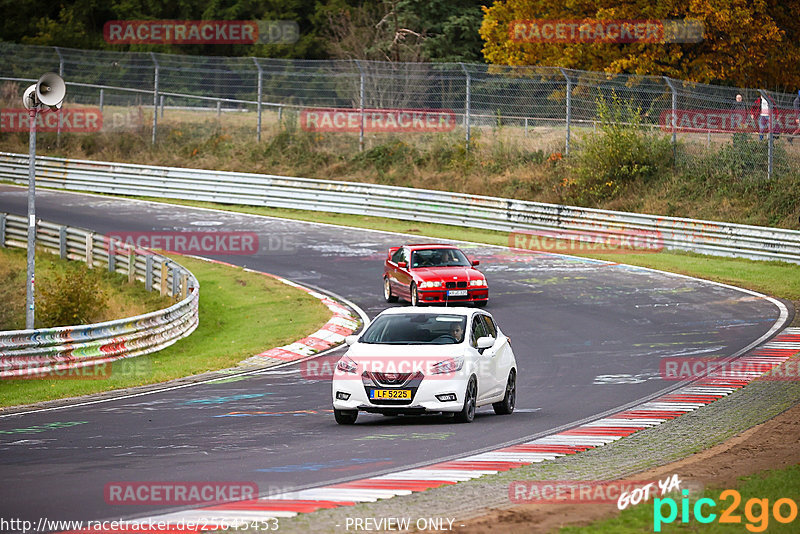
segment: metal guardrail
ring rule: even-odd
[[[199,283],[191,272],[172,260],[144,249],[134,247],[85,230],[39,221],[37,225],[37,247],[69,259],[83,261],[92,268],[107,267],[109,271],[126,275],[130,281],[138,280],[144,282],[148,290],[157,289],[163,294],[182,299],[168,308],[137,316],[95,324],[0,332],[0,378],[9,378],[58,373],[66,370],[106,363],[122,358],[138,356],[161,350],[193,332],[198,324]],[[25,217],[0,213],[0,246],[22,248],[27,247],[27,222]]]
[[[255,174],[38,157],[37,162],[37,183],[43,186],[79,191],[193,200],[223,203],[368,215],[510,232],[509,243],[513,247],[516,232],[562,232],[592,237],[654,236],[665,249],[691,251],[714,255],[800,263],[800,231],[566,206],[502,198],[380,185]],[[28,155],[0,152],[0,178],[27,184]]]

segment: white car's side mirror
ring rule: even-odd
[[[350,346],[354,344],[358,341],[359,337],[360,336],[355,335],[352,335],[345,337],[345,341],[346,345]]]
[[[478,350],[481,350],[489,348],[493,346],[495,342],[495,338],[488,336],[478,338],[477,342],[477,346]]]

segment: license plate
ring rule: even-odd
[[[469,292],[465,289],[461,290],[452,290],[448,291],[448,296],[467,296]]]
[[[370,399],[398,399],[411,400],[411,390],[405,389],[395,389],[381,390],[377,389],[370,391]]]

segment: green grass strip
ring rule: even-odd
[[[64,378],[0,380],[0,406],[9,406],[70,397],[156,383],[233,366],[244,359],[273,347],[290,343],[318,329],[330,318],[330,312],[319,300],[302,291],[265,276],[230,267],[176,255],[176,260],[195,274],[200,284],[200,323],[194,333],[162,351],[148,355],[114,362],[109,373],[88,375],[96,378]]]

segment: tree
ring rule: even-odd
[[[478,32],[483,17],[482,8],[488,5],[488,0],[401,0],[396,4],[404,25],[414,30],[423,37],[422,46],[424,59],[428,61],[447,62],[482,62],[483,58],[481,53],[482,41]]]
[[[392,1],[367,3],[356,6],[351,6],[335,3],[320,9],[316,16],[319,26],[323,27],[321,33],[327,45],[327,52],[334,58],[385,61],[420,61],[422,57],[421,43],[423,36],[403,25],[397,7],[397,0]]]
[[[498,0],[486,10],[480,33],[485,42],[483,54],[490,63],[512,65],[542,65],[620,73],[666,75],[686,80],[707,83],[715,82],[780,89],[787,87],[800,87],[799,7],[797,2],[783,4],[778,0],[694,0],[690,2],[675,0],[659,0],[655,3],[643,0],[558,1],[532,0]],[[700,21],[704,26],[703,40],[698,43],[538,43],[513,41],[509,34],[509,25],[512,21],[532,19],[600,19],[692,19]]]
[[[73,2],[58,3],[35,0],[20,4],[7,0],[0,0],[4,15],[0,25],[0,40],[30,44],[92,49],[103,49],[125,51],[151,51],[168,53],[230,56],[259,56],[293,58],[322,58],[324,47],[318,35],[320,30],[312,24],[311,18],[317,8],[317,0],[219,0],[210,2],[197,0],[176,0],[172,2],[158,2],[150,0],[77,0]],[[206,45],[154,44],[108,44],[103,37],[103,26],[109,20],[161,20],[292,20],[300,25],[300,39],[294,44],[210,44]]]
[[[401,61],[473,62],[482,61],[481,49],[482,42],[478,33],[482,18],[482,7],[486,5],[486,0],[387,0],[366,2],[356,5],[349,5],[342,0],[332,0],[329,4],[321,7],[317,14],[317,23],[327,43],[330,54],[335,58]]]

